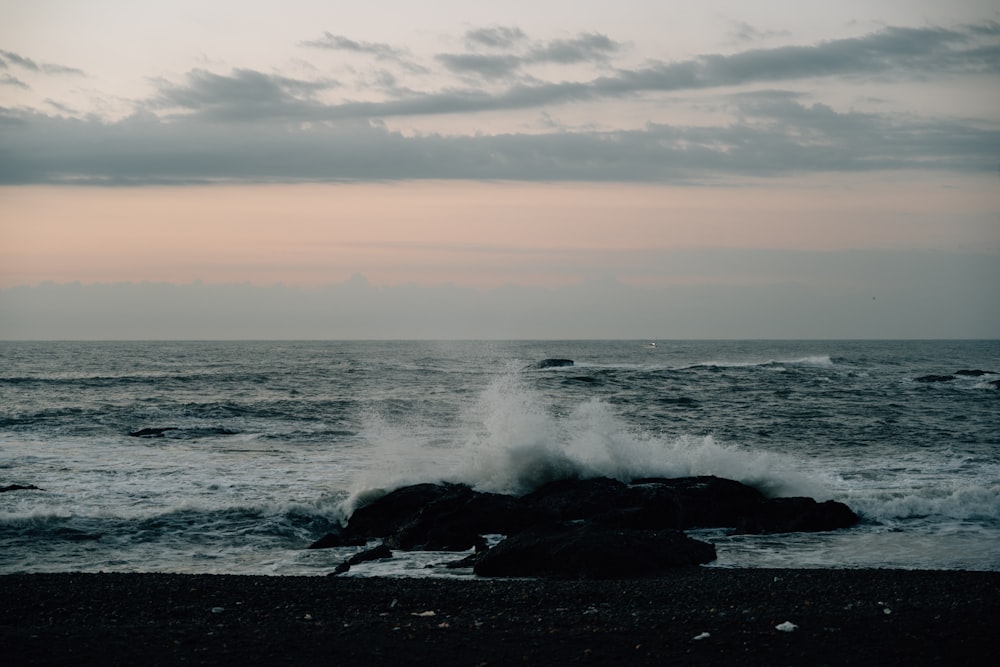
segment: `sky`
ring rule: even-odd
[[[1000,326],[1000,10],[994,0],[790,2],[779,0],[456,2],[229,1],[0,0],[0,339],[419,338],[999,338]]]

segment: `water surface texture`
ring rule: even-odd
[[[721,531],[696,531],[718,547],[717,567],[876,567],[1000,570],[1000,388],[1000,341],[861,342],[541,341],[537,342],[0,342],[0,485],[33,485],[39,489],[0,493],[0,572],[139,571],[257,574],[319,574],[330,570],[352,550],[305,550],[368,492],[421,481],[458,481],[489,491],[523,493],[558,477],[718,475],[744,481],[771,495],[803,495],[846,502],[864,518],[859,527],[827,534],[728,537]],[[388,562],[356,566],[349,575],[472,576],[424,568],[455,555],[413,554]],[[545,358],[573,359],[573,366],[531,368]],[[159,431],[145,438],[128,435],[144,428]]]

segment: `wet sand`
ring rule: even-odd
[[[984,664],[1000,653],[1000,572],[861,570],[740,570],[697,568],[646,579],[596,581],[232,576],[159,574],[41,574],[0,576],[0,655],[6,665],[208,665],[291,664],[371,665],[712,664],[879,665]]]

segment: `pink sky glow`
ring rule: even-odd
[[[472,286],[572,284],[595,274],[619,276],[624,282],[669,283],[647,270],[644,280],[631,275],[640,251],[692,248],[760,248],[832,251],[855,248],[958,249],[999,250],[988,226],[995,202],[987,182],[982,189],[898,186],[823,186],[805,181],[776,195],[768,186],[686,188],[648,185],[540,184],[453,182],[373,184],[107,188],[29,187],[2,189],[5,224],[0,255],[0,287],[45,282],[241,282],[314,286],[340,282],[359,272],[373,284],[453,284]],[[948,228],[937,223],[945,215],[956,222]]]

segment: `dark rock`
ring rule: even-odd
[[[469,555],[461,559],[444,563],[443,566],[448,569],[474,568],[483,552],[478,552]]]
[[[569,359],[553,358],[544,359],[535,363],[531,368],[538,369],[543,369],[555,367],[568,367],[574,365],[574,361]]]
[[[978,369],[962,369],[964,370],[959,370],[954,373],[956,375],[962,376],[979,377],[985,375],[990,375],[997,374],[996,372],[980,370]]]
[[[356,565],[365,562],[382,559],[392,558],[392,551],[386,544],[381,544],[373,548],[358,553],[348,559],[347,562],[352,565]]]
[[[956,378],[952,375],[925,375],[914,379],[915,382],[928,383],[946,382],[955,380]]]
[[[798,497],[768,499],[752,513],[740,520],[733,534],[765,534],[799,532],[817,532],[834,530],[851,527],[860,521],[859,517],[845,504],[835,501],[827,501],[820,503],[811,498]]]
[[[992,380],[994,381],[990,381],[987,383],[995,388],[1000,389],[1000,380]]]
[[[370,561],[383,559],[392,558],[392,553],[389,547],[384,544],[381,544],[373,548],[358,553],[343,562],[337,566],[332,574],[340,574],[348,571],[351,566]]]
[[[456,486],[454,494],[448,494],[433,501],[423,508],[414,520],[398,529],[387,541],[397,548],[408,550],[451,551],[463,551],[478,545],[483,534],[509,534],[517,532],[536,522],[537,518],[514,497],[505,495],[477,492],[463,486]]]
[[[713,527],[729,527],[737,525],[742,518],[766,501],[762,493],[751,487],[736,481],[712,476],[697,476],[680,478],[649,478],[632,481],[631,487],[642,499],[638,506],[649,508],[660,508],[665,514],[673,511],[676,515],[675,527],[683,529]]]
[[[178,430],[177,427],[157,427],[155,428],[144,428],[130,433],[127,435],[134,437],[163,437],[164,432]]]
[[[349,537],[381,537],[394,548],[407,550],[458,551],[472,548],[482,534],[494,533],[507,534],[518,531],[537,520],[514,496],[479,492],[460,484],[421,484],[395,490],[358,510],[351,516],[345,534]]]
[[[38,487],[33,485],[29,485],[11,484],[11,485],[0,487],[0,493],[15,491],[26,490],[43,490]]]
[[[579,480],[562,480],[550,483],[523,497],[522,502],[531,508],[538,517],[564,521],[575,520],[599,520],[605,526],[652,529],[710,527],[729,527],[737,525],[740,519],[764,501],[764,496],[753,488],[735,481],[711,476],[700,476],[674,479],[660,478],[639,479],[629,484],[606,478]]]
[[[470,488],[462,485],[424,483],[398,488],[356,509],[350,517],[345,532],[351,536],[372,537],[384,537],[392,534],[418,517],[422,509],[435,500],[449,494],[461,493],[461,489]]]
[[[551,528],[569,522],[582,522],[601,532],[654,532],[713,527],[730,528],[739,533],[766,533],[833,530],[854,525],[859,519],[846,505],[830,501],[820,504],[809,498],[766,499],[758,490],[737,481],[710,476],[671,479],[665,478],[638,479],[629,484],[607,478],[569,479],[552,482],[523,497],[478,492],[462,484],[421,484],[399,488],[357,509],[343,530],[319,541],[313,548],[351,544],[378,537],[389,547],[406,550],[463,551],[481,544],[483,534],[502,534],[511,537],[526,533],[536,534],[562,530]]]
[[[591,518],[599,514],[635,506],[635,500],[627,484],[608,478],[593,478],[591,479],[568,479],[551,482],[522,497],[521,502],[532,510],[541,519],[567,521]]]
[[[359,536],[346,536],[341,529],[334,532],[328,533],[308,546],[307,549],[319,549],[343,547],[350,547],[363,546],[367,543],[367,539]]]
[[[481,576],[545,576],[575,578],[608,578],[655,574],[671,568],[698,565],[716,559],[714,546],[688,537],[680,531],[608,529],[584,523],[534,528],[507,538],[479,557],[474,566],[474,573]]]

